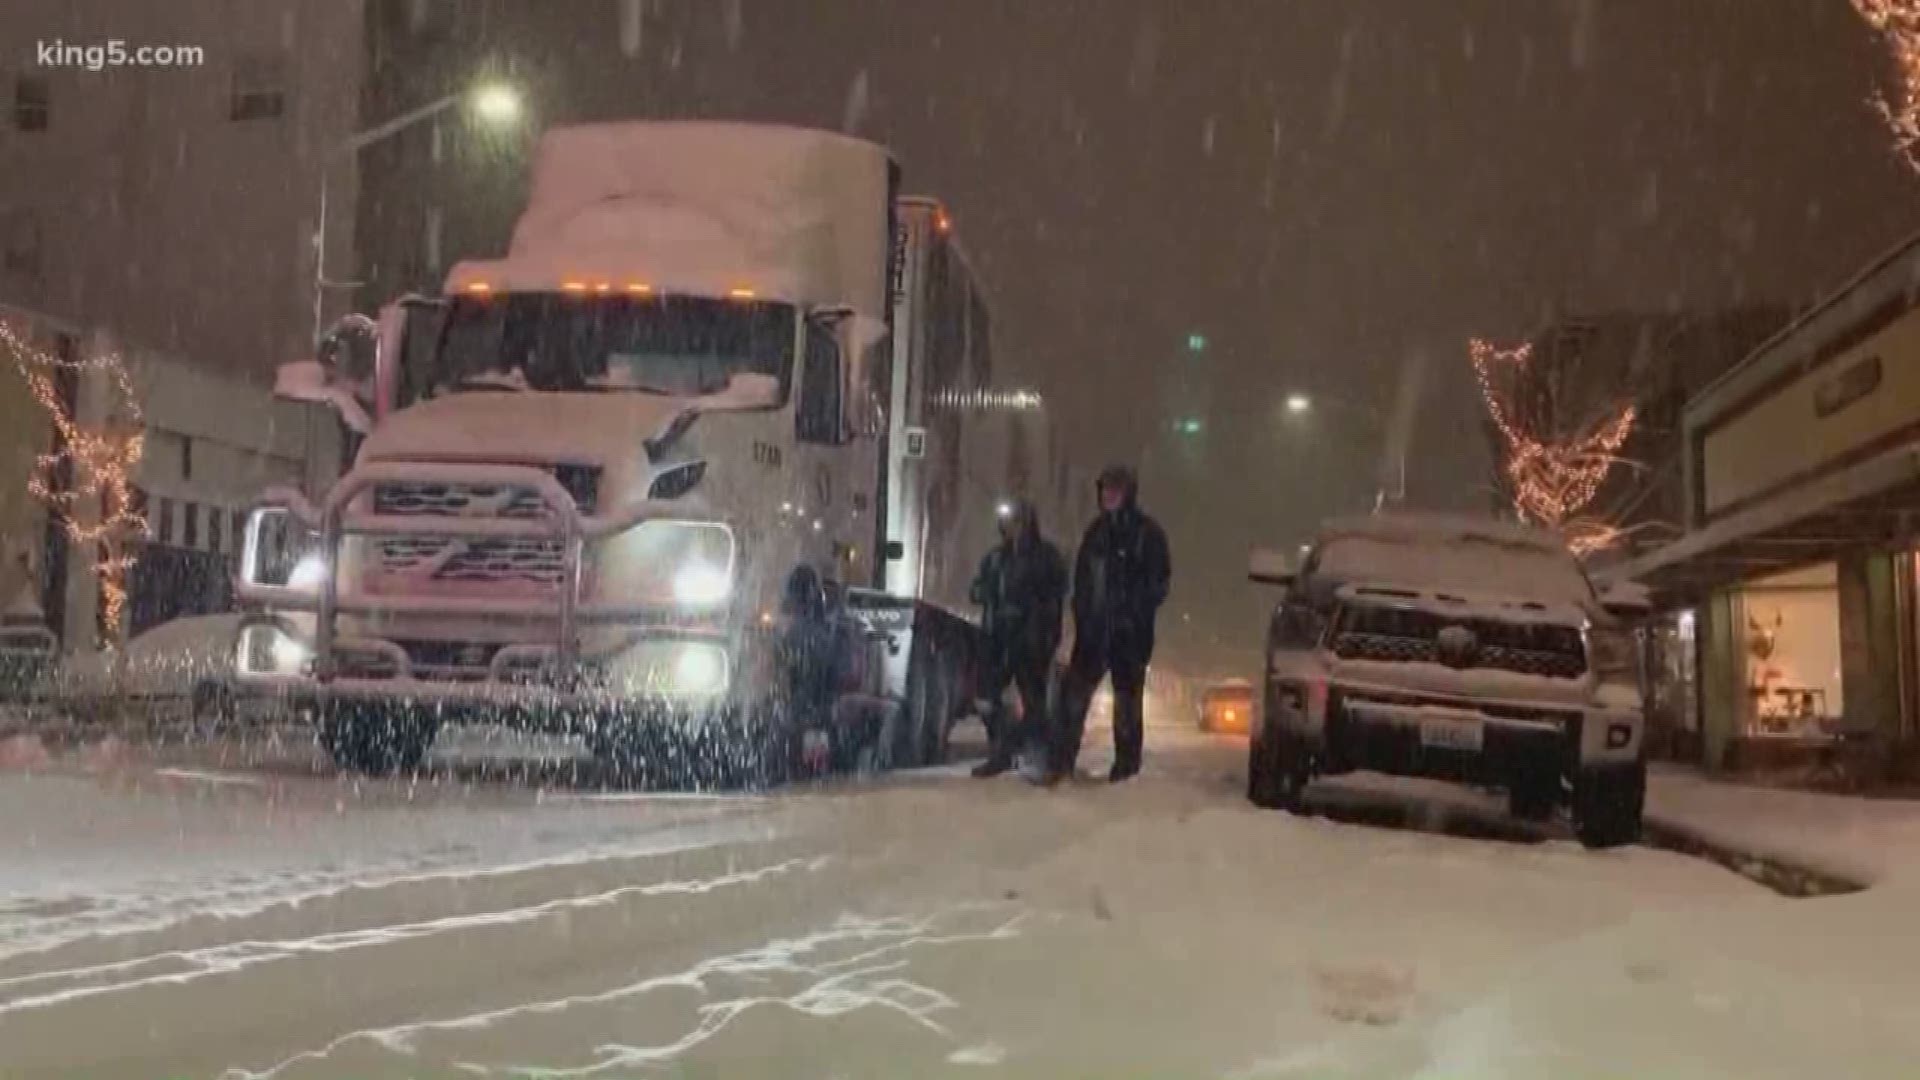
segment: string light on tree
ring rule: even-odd
[[[1597,495],[1635,424],[1636,408],[1630,402],[1569,436],[1539,432],[1518,412],[1510,386],[1524,378],[1532,358],[1530,344],[1503,349],[1476,338],[1469,343],[1470,354],[1480,392],[1504,448],[1502,470],[1508,482],[1516,509],[1527,519],[1562,532],[1578,553],[1587,554],[1616,542],[1620,534],[1603,523],[1576,517]]]
[[[134,562],[131,547],[148,528],[134,498],[134,478],[144,452],[144,429],[138,399],[125,365],[117,354],[104,354],[75,361],[63,360],[37,349],[0,320],[0,340],[34,400],[47,415],[56,432],[60,449],[39,455],[26,485],[30,495],[43,504],[75,545],[96,548],[94,570],[99,582],[103,619],[110,637],[118,637],[126,603],[126,577]],[[55,377],[61,371],[102,373],[119,399],[96,431],[82,425],[59,393]],[[70,471],[64,486],[60,482],[63,465]]]
[[[1896,95],[1877,95],[1873,102],[1893,134],[1894,147],[1911,168],[1920,171],[1920,0],[1853,0],[1854,9],[1884,40],[1895,62],[1899,84]]]

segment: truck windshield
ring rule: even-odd
[[[451,303],[427,364],[408,366],[409,398],[473,391],[625,391],[694,397],[723,390],[735,374],[756,374],[776,378],[785,394],[792,365],[794,308],[780,303],[677,297],[587,297],[544,293],[462,298]]]

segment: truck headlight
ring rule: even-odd
[[[731,598],[737,560],[733,530],[723,522],[664,519],[648,520],[599,546],[595,554],[595,573],[601,588],[616,594],[652,602],[699,606],[720,604]]]
[[[318,552],[310,552],[300,558],[291,571],[287,584],[289,588],[317,592],[325,578],[325,564]]]
[[[730,595],[732,587],[731,576],[726,569],[705,563],[697,563],[680,568],[675,574],[672,586],[675,600],[684,603],[711,603],[726,599]]]
[[[236,662],[240,671],[257,674],[302,675],[312,656],[311,650],[302,642],[276,625],[268,624],[254,624],[243,628],[239,639]]]
[[[729,655],[723,646],[704,641],[658,639],[640,642],[608,664],[609,681],[616,692],[632,694],[658,694],[683,697],[702,697],[720,694],[728,688],[730,673]]]

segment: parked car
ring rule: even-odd
[[[46,678],[52,670],[57,652],[57,640],[38,613],[9,611],[0,614],[0,701],[21,701],[35,698],[43,692]]]
[[[1208,688],[1202,693],[1199,714],[1199,728],[1207,732],[1246,733],[1250,731],[1254,707],[1254,687],[1244,679],[1226,679]]]
[[[1268,630],[1262,721],[1251,734],[1248,795],[1257,805],[1298,810],[1311,777],[1364,769],[1503,787],[1515,816],[1540,819],[1566,804],[1579,839],[1594,848],[1631,842],[1639,837],[1645,785],[1641,702],[1624,608],[1604,602],[1565,545],[1550,533],[1487,519],[1438,515],[1388,514],[1326,524],[1297,572],[1273,553],[1255,552],[1249,577],[1286,588]]]
[[[67,707],[83,713],[132,706],[150,714],[183,713],[197,723],[231,722],[272,706],[270,696],[244,693],[236,677],[236,657],[244,627],[270,617],[254,614],[228,613],[172,619],[135,636],[119,649],[69,656],[55,678],[56,695]]]

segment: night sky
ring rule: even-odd
[[[1177,586],[1164,636],[1170,658],[1250,662],[1267,601],[1241,582],[1249,545],[1300,542],[1322,515],[1367,508],[1379,438],[1358,410],[1321,409],[1307,425],[1282,420],[1276,406],[1291,387],[1384,410],[1403,357],[1420,350],[1430,359],[1409,487],[1414,504],[1485,507],[1487,458],[1462,343],[1471,334],[1518,338],[1559,312],[1683,308],[1750,300],[1808,301],[1902,236],[1920,220],[1920,184],[1893,155],[1869,100],[1890,69],[1845,0],[1610,0],[1590,3],[1499,0],[966,0],[772,0],[655,7],[635,65],[651,69],[643,115],[741,115],[840,126],[851,112],[863,133],[895,147],[912,187],[948,199],[995,304],[1000,368],[1045,390],[1088,465],[1109,457],[1145,462],[1144,503],[1167,523],[1175,548]],[[1205,414],[1207,434],[1182,442],[1167,431],[1172,417]],[[1197,361],[1184,351],[1189,331],[1205,333],[1211,349]]]

